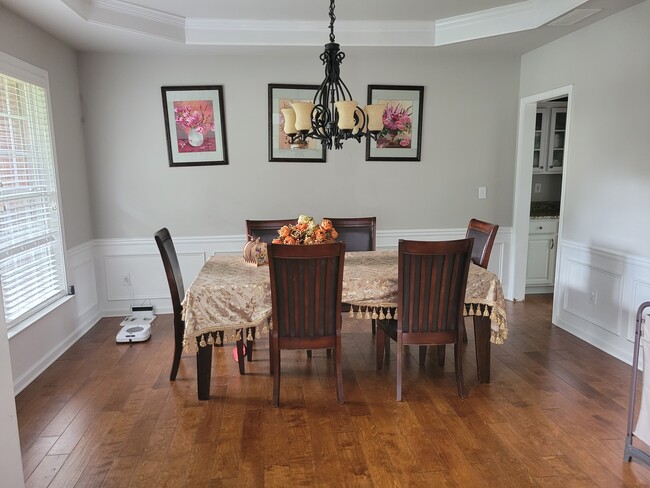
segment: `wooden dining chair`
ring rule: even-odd
[[[276,238],[279,236],[278,231],[281,227],[286,225],[295,224],[298,219],[291,219],[252,220],[246,219],[246,227],[247,239],[255,239],[259,238],[261,242],[269,244]],[[250,362],[252,360],[254,345],[254,340],[252,341],[247,341],[247,357]],[[253,327],[252,336],[255,337],[255,330]]]
[[[297,246],[269,244],[268,249],[272,305],[272,324],[270,346],[271,367],[273,374],[273,406],[279,406],[279,396],[281,369],[280,353],[284,349],[334,349],[334,367],[337,384],[337,398],[339,403],[344,403],[341,366],[341,303],[345,248],[343,242],[329,244]]]
[[[260,237],[260,241],[267,243],[271,243],[273,239],[278,237],[278,231],[282,226],[296,223],[297,219],[293,218],[293,219],[260,220],[246,220],[246,232],[248,237],[255,239]]]
[[[174,244],[171,235],[167,228],[163,228],[154,233],[154,238],[160,253],[163,263],[170,291],[173,311],[174,337],[174,351],[172,367],[170,375],[170,381],[175,381],[179,367],[183,346],[182,346],[185,325],[182,315],[182,303],[185,293],[181,272]]]
[[[368,251],[372,251],[376,250],[376,217],[333,218],[327,217],[332,223],[338,234],[337,240],[346,243],[346,252]],[[347,304],[343,304],[342,309],[342,313],[349,313],[351,305]],[[376,334],[376,320],[372,318],[372,334]]]
[[[459,240],[431,242],[400,240],[398,246],[398,286],[397,319],[384,319],[378,321],[376,351],[377,370],[382,370],[386,336],[397,342],[397,402],[402,400],[402,374],[404,359],[404,345],[420,345],[420,364],[424,363],[427,345],[438,345],[439,364],[444,367],[444,348],[446,344],[454,344],[455,367],[458,396],[464,398],[461,339],[464,328],[463,310],[473,242],[472,238]]]
[[[466,238],[474,238],[474,245],[471,260],[477,265],[483,268],[487,269],[491,253],[499,225],[486,222],[474,218],[469,221],[466,234]]]
[[[466,234],[466,238],[474,238],[474,244],[471,260],[475,264],[486,269],[489,263],[491,253],[499,225],[489,223],[474,218],[469,221]],[[463,331],[463,341],[467,343],[468,339],[466,330]],[[476,328],[476,317],[474,317],[474,325]]]
[[[161,256],[170,291],[173,313],[174,335],[174,350],[172,366],[170,374],[170,381],[175,381],[178,371],[183,348],[183,339],[185,327],[185,323],[182,317],[182,303],[185,293],[182,276],[178,259],[174,244],[168,228],[162,228],[153,235]],[[244,371],[244,360],[243,356],[238,356],[239,369],[242,375]],[[242,350],[242,338],[237,343],[238,350]],[[223,331],[218,332],[221,339],[223,345],[224,335]]]

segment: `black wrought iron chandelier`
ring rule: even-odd
[[[294,102],[291,108],[282,109],[285,122],[284,129],[292,144],[297,140],[304,141],[309,138],[320,141],[326,149],[341,149],[345,140],[354,139],[360,142],[364,136],[375,140],[383,128],[383,113],[386,105],[368,105],[364,108],[359,107],[345,84],[340,77],[340,66],[345,56],[335,41],[334,24],[336,18],[334,13],[335,5],[334,0],[330,0],[329,16],[330,42],[326,44],[320,58],[325,66],[325,78],[316,92],[313,102]]]

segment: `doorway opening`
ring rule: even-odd
[[[521,99],[519,115],[513,227],[513,250],[511,258],[511,280],[510,299],[524,300],[526,293],[558,293],[561,261],[563,202],[566,189],[572,86],[567,86]],[[555,321],[557,301],[553,300],[553,321]]]

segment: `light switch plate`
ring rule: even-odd
[[[486,199],[487,197],[487,187],[486,187],[483,186],[478,188],[478,199]]]

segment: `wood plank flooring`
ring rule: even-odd
[[[492,383],[477,385],[472,325],[464,357],[466,399],[457,398],[451,345],[444,370],[437,366],[436,351],[430,351],[424,368],[417,365],[418,348],[411,348],[404,371],[403,402],[395,402],[395,343],[391,344],[391,360],[380,373],[375,371],[374,339],[370,332],[370,321],[344,318],[343,349],[344,405],[337,405],[333,363],[321,350],[310,360],[303,351],[283,352],[280,408],[272,408],[272,378],[269,374],[267,339],[258,340],[253,363],[247,363],[247,374],[240,377],[230,344],[215,350],[210,401],[197,401],[195,356],[184,355],[176,382],[168,382],[173,346],[171,315],[157,317],[150,342],[132,345],[115,344],[120,318],[103,319],[16,398],[26,486],[31,487],[253,487],[316,486],[585,487],[650,486],[650,469],[636,461],[623,461],[631,367],[551,325],[551,297],[530,295],[525,302],[508,303],[509,338],[504,345],[492,345]]]

